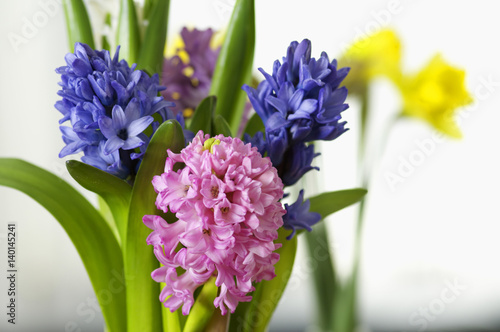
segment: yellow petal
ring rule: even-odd
[[[455,114],[457,109],[472,102],[472,98],[465,86],[465,71],[454,67],[445,62],[441,55],[437,54],[431,60],[421,71],[414,75],[404,76],[398,86],[402,93],[404,105],[403,110],[403,115],[421,118],[433,126],[434,128],[451,137],[457,138],[461,137],[460,131],[454,120]]]
[[[345,78],[345,83],[350,92],[355,92],[362,88],[367,86],[368,82],[375,77],[380,76],[388,77],[396,82],[399,81],[401,74],[401,44],[399,38],[393,30],[387,29],[382,29],[374,34],[353,43],[339,59],[339,64],[341,67],[346,66],[351,68],[349,75]]]

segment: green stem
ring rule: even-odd
[[[360,201],[357,217],[354,250],[354,259],[352,273],[342,290],[342,294],[338,297],[339,301],[339,305],[344,307],[333,315],[340,320],[333,324],[335,331],[343,332],[345,331],[355,331],[358,319],[357,314],[357,288],[359,273],[359,267],[361,259],[361,251],[362,235],[366,205],[366,197]],[[369,98],[368,87],[362,91],[361,100],[361,128],[359,145],[358,164],[361,187],[368,189],[370,182],[372,172],[376,165],[376,160],[372,160],[369,164],[367,160],[367,121],[369,113]],[[399,115],[389,121],[386,129],[382,132],[382,136],[379,147],[380,151],[376,156],[381,156],[386,146],[392,127],[400,117]]]
[[[366,86],[361,89],[361,99],[360,122],[360,133],[358,145],[358,164],[360,167],[361,175],[364,170],[362,166],[365,159],[366,147],[367,128],[368,112],[369,98],[368,87]]]
[[[215,310],[213,315],[208,323],[207,327],[203,330],[206,332],[229,332],[230,315],[229,311],[226,315],[222,316],[219,309]]]
[[[355,330],[357,323],[357,313],[356,304],[358,275],[361,247],[361,238],[365,205],[365,198],[360,201],[357,217],[354,250],[354,261],[351,275],[341,290],[341,294],[336,300],[335,312],[332,324],[335,332],[350,332]],[[358,175],[361,180],[361,186],[367,189],[369,181],[368,168],[366,162],[367,126],[369,111],[369,99],[368,86],[365,86],[361,91],[360,131],[358,146]]]

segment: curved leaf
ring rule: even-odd
[[[221,115],[217,114],[213,122],[213,128],[214,126],[213,132],[213,136],[220,134],[221,134],[227,137],[232,137],[231,129],[226,121]]]
[[[240,124],[246,98],[245,92],[241,89],[243,85],[251,81],[253,60],[255,43],[255,25],[254,0],[237,0],[227,30],[223,45],[219,54],[211,86],[210,95],[215,95],[217,98],[217,104],[216,113],[221,115],[227,120],[232,132],[237,132]]]
[[[161,0],[154,3],[146,2],[144,9],[148,11],[144,13],[148,19],[149,23],[146,29],[143,42],[139,53],[138,68],[146,71],[151,75],[157,73],[161,73],[164,59],[164,52],[166,40],[168,23],[169,7],[170,0]]]
[[[84,2],[83,0],[63,0],[63,4],[68,34],[69,49],[73,51],[75,43],[79,42],[87,44],[90,48],[95,49],[91,25]]]
[[[91,204],[71,186],[53,174],[27,162],[16,159],[8,159],[0,158],[0,185],[7,186],[18,190],[33,198],[55,217],[64,229],[72,241],[80,256],[86,269],[100,304],[109,331],[118,332],[126,331],[125,287],[116,287],[123,279],[123,262],[120,247],[107,223]]]
[[[319,213],[323,219],[329,215],[355,203],[359,202],[366,194],[368,190],[360,188],[351,189],[324,193],[323,193],[313,197],[309,198],[310,202],[310,210]]]
[[[166,150],[170,149],[175,152],[179,152],[184,146],[184,140],[183,131],[179,123],[173,120],[165,121],[157,130],[148,146],[136,177],[132,192],[127,230],[127,238],[125,246],[125,273],[130,277],[127,283],[127,307],[129,332],[156,332],[162,330],[162,315],[161,311],[162,305],[159,300],[160,285],[151,278],[151,272],[160,266],[153,252],[153,247],[146,244],[146,240],[151,230],[144,225],[142,221],[143,216],[157,214],[162,212],[155,207],[156,194],[151,183],[154,176],[163,173],[167,154]]]
[[[200,130],[202,130],[204,134],[212,134],[212,127],[211,129],[212,119],[216,106],[217,100],[215,96],[208,96],[202,100],[196,109],[192,118],[189,126],[189,130],[196,134]]]
[[[127,61],[129,65],[137,63],[139,52],[141,45],[139,28],[138,23],[135,6],[133,0],[121,0],[120,5],[120,11],[118,19],[118,27],[116,33],[116,41],[119,46],[120,44],[120,56]]]
[[[259,115],[256,113],[254,113],[247,123],[247,124],[244,131],[244,133],[250,134],[248,135],[253,136],[259,131],[265,132],[265,127],[263,122]]]
[[[94,167],[75,160],[66,161],[66,166],[71,176],[83,187],[101,196],[104,200],[110,209],[117,229],[119,233],[121,244],[126,240],[126,230],[128,218],[128,213],[132,188],[128,183],[108,173]]]

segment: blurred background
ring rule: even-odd
[[[498,263],[500,224],[498,198],[500,159],[497,148],[500,137],[500,85],[499,2],[493,0],[477,2],[388,0],[318,1],[257,1],[256,6],[256,28],[255,73],[259,67],[271,72],[273,61],[283,56],[290,41],[310,38],[315,58],[324,50],[333,58],[338,57],[352,41],[383,27],[393,27],[402,41],[403,67],[406,72],[418,72],[437,51],[452,65],[466,70],[466,84],[475,102],[457,112],[457,120],[464,136],[462,140],[439,139],[427,124],[415,120],[399,122],[390,135],[385,151],[376,151],[381,161],[374,170],[367,203],[359,287],[359,308],[362,331],[500,331],[500,267]],[[83,265],[69,239],[56,221],[29,197],[8,188],[0,187],[0,277],[1,331],[102,331],[103,321]],[[59,78],[54,69],[65,64],[64,55],[68,52],[64,16],[60,0],[0,1],[0,140],[0,156],[22,158],[44,168],[73,183],[58,155],[63,145],[58,127],[60,113],[55,110]],[[312,163],[321,167],[321,172],[308,177],[309,196],[316,190],[338,190],[358,186],[356,172],[359,102],[349,99],[350,109],[343,113],[351,130],[335,141],[321,144],[322,155]],[[310,280],[316,264],[300,253],[292,279],[271,324],[270,331],[317,331],[314,320],[316,310]],[[228,21],[234,0],[171,0],[169,36],[174,36],[183,26],[222,29]],[[338,213],[328,220],[330,242],[341,277],[348,275],[352,263],[356,207]],[[370,137],[374,139],[383,135],[386,121],[400,110],[401,101],[392,84],[382,79],[372,85]],[[6,322],[6,236],[8,223],[16,223],[18,231],[18,314],[15,328]],[[396,174],[415,154],[424,155],[396,185],[388,181],[388,174]],[[114,1],[88,1],[95,12],[115,6]]]

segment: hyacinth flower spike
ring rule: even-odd
[[[74,52],[66,55],[66,66],[58,68],[56,72],[61,75],[61,90],[57,93],[63,98],[54,105],[63,115],[60,124],[70,121],[71,127],[60,125],[64,141],[67,145],[61,150],[60,157],[75,153],[84,152],[81,160],[124,179],[133,177],[136,173],[145,149],[151,138],[151,134],[147,135],[145,130],[152,125],[153,130],[158,127],[158,123],[153,124],[153,114],[159,114],[162,121],[176,118],[170,109],[174,104],[157,95],[166,88],[159,84],[158,75],[149,76],[145,72],[135,69],[135,65],[129,66],[125,60],[119,60],[119,46],[112,59],[108,51],[97,51],[82,43],[76,43]],[[185,137],[193,137],[188,132]],[[177,117],[182,124],[184,120]]]
[[[283,185],[275,169],[268,158],[263,158],[256,149],[236,138],[231,138],[220,135],[211,138],[200,131],[189,145],[178,154],[169,151],[164,173],[154,177],[153,183],[157,196],[156,205],[158,209],[175,213],[178,221],[168,224],[161,216],[147,215],[142,221],[153,231],[146,242],[154,246],[155,255],[163,266],[152,273],[153,280],[167,283],[160,295],[160,301],[173,312],[182,306],[182,313],[186,316],[194,305],[194,291],[215,276],[215,284],[219,289],[219,294],[214,300],[214,306],[219,308],[222,315],[235,311],[238,302],[248,302],[253,298],[249,295],[254,289],[253,282],[272,279],[275,275],[273,267],[280,257],[275,251],[281,245],[274,242],[278,237],[278,230],[283,224],[282,217],[285,211],[279,201],[283,195]],[[185,168],[175,171],[174,167],[179,163],[185,164]]]
[[[320,168],[312,166],[312,160],[320,154],[314,152],[314,146],[311,142],[318,140],[323,140],[327,141],[336,139],[346,131],[345,122],[341,122],[341,113],[349,107],[345,102],[347,95],[347,88],[339,86],[349,72],[349,68],[338,69],[336,60],[330,61],[326,53],[322,52],[319,59],[311,58],[311,42],[305,39],[299,43],[295,41],[291,43],[287,50],[286,56],[282,60],[282,64],[278,59],[274,62],[272,75],[259,68],[265,78],[256,89],[246,85],[242,88],[246,91],[253,106],[265,125],[265,140],[263,132],[258,132],[252,137],[246,135],[245,140],[258,148],[261,153],[270,157],[273,164],[278,170],[285,186],[290,186],[298,182],[304,174],[311,170]],[[295,222],[295,217],[291,218],[292,212],[302,205],[303,193],[302,191],[296,203],[286,208],[290,210],[289,218],[285,217],[285,226],[295,234],[295,228],[311,229],[310,227],[320,219],[316,217],[303,219],[306,224]]]

